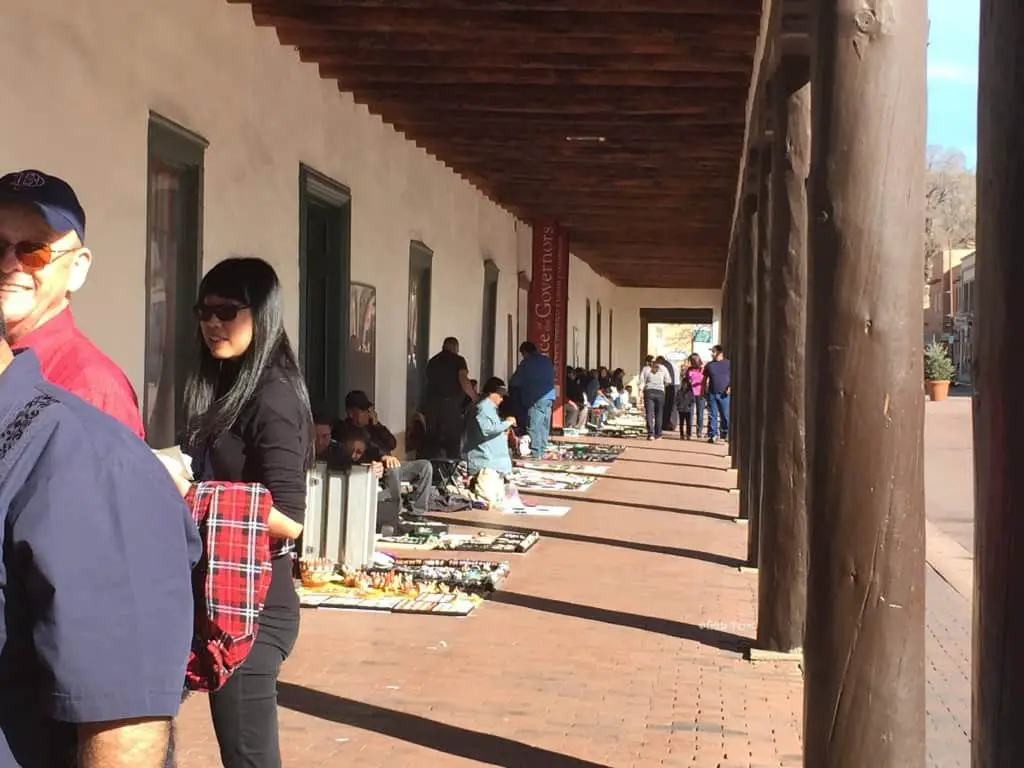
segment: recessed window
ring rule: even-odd
[[[196,296],[202,261],[202,196],[204,153],[207,143],[203,138],[160,116],[151,114],[148,135],[146,309],[143,415],[148,442],[157,448],[173,445],[183,425],[183,396],[196,330],[191,311]]]

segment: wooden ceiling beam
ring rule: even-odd
[[[761,9],[761,0],[716,0],[710,4],[705,0],[629,0],[628,4],[620,0],[226,0],[232,4],[247,4],[264,9],[287,7],[397,9],[447,11],[478,11],[482,9],[494,11],[546,12],[555,11],[584,13],[589,12],[624,12],[687,15],[695,14],[702,15],[710,14],[759,16]]]
[[[540,46],[548,54],[619,55],[639,55],[656,54],[682,57],[698,57],[702,55],[749,54],[757,35],[744,36],[714,35],[707,36],[675,34],[646,37],[589,37],[553,36],[540,41],[528,35],[467,33],[426,33],[421,31],[394,33],[368,32],[347,33],[318,27],[298,21],[272,23],[267,19],[263,25],[275,27],[280,42],[285,46],[329,48],[339,57],[349,50],[373,50],[389,52],[396,60],[423,51],[445,52],[454,58],[470,57],[483,50],[498,49],[508,52],[534,53]]]
[[[576,141],[567,139],[567,131],[555,128],[537,129],[533,126],[500,126],[477,130],[467,123],[448,126],[418,126],[405,130],[395,127],[410,138],[429,142],[439,140],[457,146],[516,151],[526,148],[542,151],[582,157],[620,150],[658,152],[675,149],[691,152],[694,156],[727,154],[734,159],[742,147],[743,132],[697,126],[692,130],[671,127],[659,131],[652,129],[631,131],[615,130],[599,130],[594,133],[605,141]]]
[[[689,51],[670,54],[592,54],[584,55],[538,51],[478,50],[464,53],[455,61],[447,51],[421,51],[402,57],[400,67],[420,70],[458,68],[465,69],[503,69],[555,71],[598,71],[603,72],[626,71],[695,73],[699,72],[743,75],[749,80],[751,72],[750,53],[723,53],[710,46],[703,52]],[[338,42],[322,45],[304,45],[297,50],[302,61],[341,69],[348,67],[389,69],[397,66],[393,50],[347,49],[340,53]]]
[[[494,92],[468,96],[455,94],[447,97],[432,90],[424,89],[420,92],[406,90],[380,91],[362,89],[353,93],[354,100],[385,118],[389,112],[407,114],[410,109],[418,111],[424,116],[433,114],[435,122],[443,124],[445,116],[459,114],[464,120],[475,114],[481,117],[494,114],[523,115],[542,113],[578,116],[583,135],[594,135],[586,126],[591,117],[620,115],[651,116],[671,115],[732,121],[743,113],[743,106],[728,98],[730,93],[718,90],[710,103],[701,96],[668,102],[655,93],[646,96],[643,92],[629,91],[587,97],[579,95],[567,100],[554,89],[541,89],[517,99],[496,89]]]
[[[475,10],[455,12],[435,9],[328,7],[292,2],[272,3],[253,4],[253,19],[259,26],[273,26],[279,29],[315,29],[344,32],[397,34],[410,32],[448,37],[460,35],[471,35],[486,39],[510,35],[527,37],[536,40],[553,37],[563,38],[650,38],[662,40],[737,37],[753,40],[756,36],[750,17],[742,14],[700,13],[683,14],[545,11],[492,11],[483,6]]]
[[[703,131],[713,132],[718,135],[738,136],[741,146],[744,133],[744,121],[731,116],[708,115],[648,114],[639,115],[605,114],[580,115],[551,113],[540,111],[507,114],[493,113],[470,115],[455,113],[440,116],[436,110],[413,110],[401,105],[389,110],[389,122],[400,132],[444,132],[448,135],[470,131],[475,135],[507,135],[518,136],[537,133],[546,133],[559,138],[567,136],[642,136],[652,133]]]
[[[728,88],[742,89],[749,84],[749,72],[672,71],[552,69],[533,69],[516,67],[484,68],[471,68],[455,63],[447,67],[428,67],[403,65],[381,66],[354,65],[342,62],[335,64],[320,64],[319,69],[322,77],[336,80],[347,89],[356,90],[369,85],[385,88],[403,87],[409,84],[434,85],[518,85],[545,86],[608,86],[668,89],[678,89],[684,92],[694,88]]]

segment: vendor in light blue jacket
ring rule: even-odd
[[[470,474],[474,475],[486,468],[492,469],[502,474],[509,474],[512,470],[511,456],[509,452],[507,431],[517,423],[514,417],[503,419],[499,416],[498,409],[508,392],[503,379],[493,377],[485,382],[480,399],[467,417],[463,440],[463,457],[467,462]]]

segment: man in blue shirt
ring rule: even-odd
[[[555,396],[555,375],[553,363],[550,358],[539,351],[535,344],[526,340],[519,346],[523,359],[510,380],[509,385],[515,401],[526,411],[531,454],[534,458],[541,458],[546,450],[550,433],[552,407]]]
[[[725,356],[722,346],[717,345],[712,348],[712,361],[705,366],[703,383],[704,389],[707,394],[710,412],[708,431],[708,442],[713,443],[717,442],[720,421],[721,435],[722,439],[728,440],[729,426],[729,410],[731,390],[731,363]]]
[[[68,392],[45,382],[33,351],[11,352],[0,318],[0,508],[5,520],[0,532],[3,558],[0,568],[0,610],[6,619],[0,627],[0,766],[104,768],[159,768],[165,762],[170,721],[179,710],[194,621],[190,571],[202,552],[200,537],[180,493],[163,465],[129,429]]]

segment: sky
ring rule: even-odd
[[[977,123],[976,117],[978,61],[979,0],[929,0],[928,9],[930,20],[928,59],[928,144],[960,149],[964,152],[970,168],[976,165]]]

